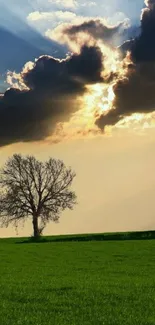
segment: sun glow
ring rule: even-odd
[[[87,86],[87,92],[82,99],[83,103],[83,107],[81,111],[82,117],[83,115],[83,120],[87,120],[87,125],[93,127],[95,120],[101,115],[105,115],[112,109],[114,109],[114,105],[113,105],[115,97],[114,86],[117,82],[119,80],[126,78],[126,74],[128,66],[131,62],[129,54],[122,60],[120,53],[118,49],[114,49],[103,44],[103,42],[99,41],[98,44],[103,54],[103,66],[102,77],[105,82]]]
[[[109,86],[101,84],[97,84],[92,86],[87,86],[87,94],[84,96],[83,101],[83,114],[88,116],[88,115],[92,114],[101,112],[106,111],[109,109],[108,96],[108,88]]]
[[[106,45],[101,41],[98,41],[97,44],[100,48],[102,52],[103,56],[103,67],[101,76],[104,80],[99,83],[85,86],[86,91],[84,95],[78,99],[79,110],[74,113],[71,118],[69,122],[63,123],[59,123],[54,137],[53,138],[59,141],[59,137],[66,139],[79,137],[83,137],[85,135],[89,136],[93,136],[97,134],[101,134],[101,131],[96,124],[96,120],[97,120],[102,116],[106,116],[109,111],[115,108],[114,102],[115,98],[114,86],[117,84],[118,80],[122,80],[127,78],[128,66],[132,63],[129,52],[123,60],[118,49],[111,48]],[[154,118],[150,115],[146,116],[145,114],[135,114],[123,118],[116,124],[116,128],[130,128],[136,130],[140,127],[143,129],[149,127],[150,123],[153,123]],[[115,126],[108,125],[105,129],[105,134],[110,134],[112,129]]]

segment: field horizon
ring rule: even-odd
[[[122,240],[138,240],[155,239],[155,230],[147,230],[143,231],[139,230],[141,231],[118,232],[113,232],[97,233],[93,233],[73,234],[53,235],[44,236],[44,235],[40,237],[39,242],[49,242],[78,241],[101,241]],[[26,237],[0,237],[0,241],[11,242],[23,243],[27,243],[35,241],[33,236],[27,237],[29,236],[24,236]]]

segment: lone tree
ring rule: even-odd
[[[76,174],[70,168],[66,168],[65,164],[60,160],[50,159],[44,163],[39,161],[34,156],[26,156],[24,157],[18,154],[14,154],[6,163],[0,171],[0,216],[1,226],[7,227],[11,223],[17,227],[20,221],[24,221],[30,217],[32,218],[33,230],[35,238],[40,236],[48,222],[52,221],[57,222],[60,217],[60,213],[67,208],[72,209],[76,201],[76,196],[74,192],[69,189]]]

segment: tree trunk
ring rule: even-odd
[[[33,216],[33,224],[34,238],[38,238],[40,236],[38,224],[38,217],[35,213]]]

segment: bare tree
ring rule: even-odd
[[[44,163],[31,156],[22,157],[21,155],[15,154],[6,163],[0,171],[0,218],[1,226],[7,227],[11,223],[17,227],[20,221],[24,221],[31,216],[32,220],[34,236],[39,238],[48,222],[53,221],[57,222],[60,218],[60,214],[65,208],[73,209],[74,204],[76,203],[76,196],[74,192],[69,189],[76,174],[70,168],[66,168],[65,164],[60,160],[50,159]]]

